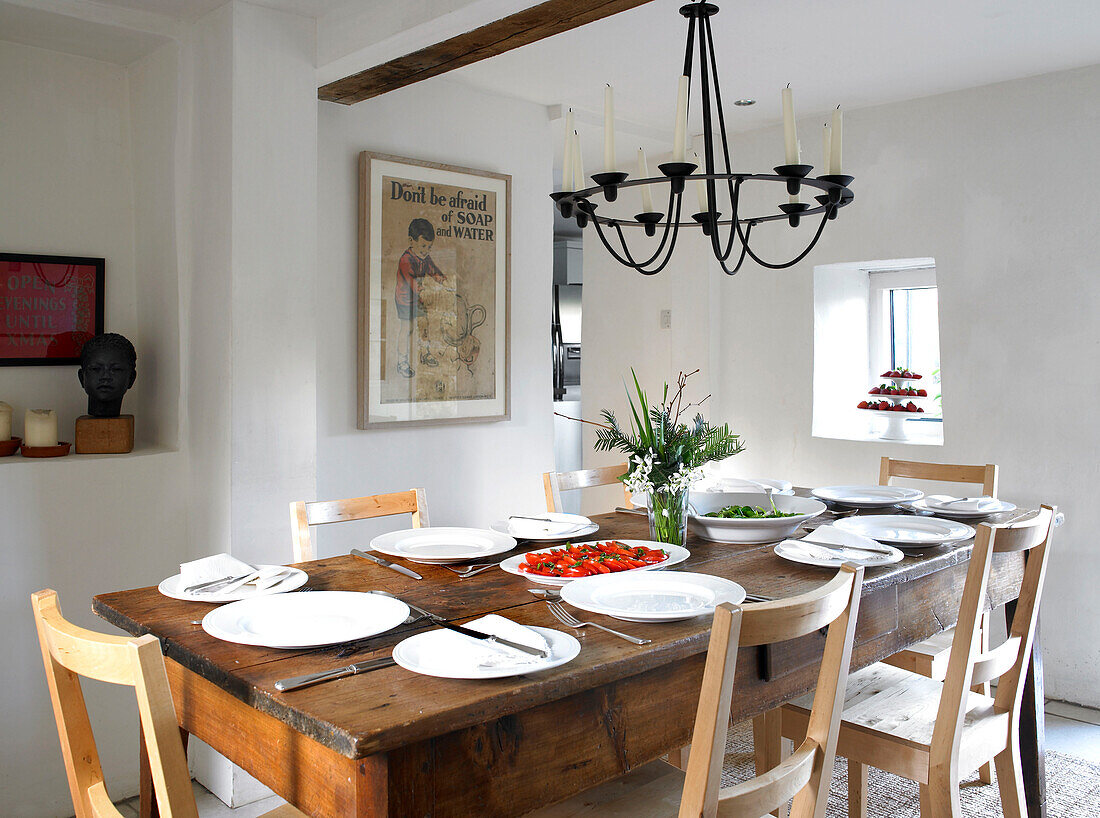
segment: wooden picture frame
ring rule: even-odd
[[[0,253],[0,366],[79,365],[80,350],[86,340],[104,331],[105,258],[9,253]]]
[[[368,429],[506,420],[510,418],[510,249],[511,179],[509,175],[364,151],[360,155],[358,338],[358,429]]]

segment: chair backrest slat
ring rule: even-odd
[[[628,472],[628,463],[623,463],[611,466],[567,472],[545,472],[543,478],[547,512],[563,512],[561,492],[620,483],[619,478]],[[624,487],[624,494],[628,507],[630,504],[630,495]]]
[[[297,501],[290,504],[291,527],[294,563],[316,559],[315,551],[310,531],[310,526],[404,514],[410,514],[413,528],[425,527],[429,525],[425,491],[422,487],[406,491],[338,500],[309,502]]]
[[[892,477],[920,480],[928,480],[940,482],[973,484],[981,486],[985,496],[996,497],[998,489],[998,466],[994,464],[976,465],[960,465],[898,460],[883,456],[880,462],[880,485],[889,485]]]
[[[76,818],[122,818],[107,794],[100,761],[77,673],[96,679],[134,687],[140,719],[160,814],[166,818],[199,818],[159,643],[151,634],[135,639],[105,635],[77,627],[63,618],[55,592],[49,589],[32,594],[32,603],[47,680]]]
[[[792,818],[811,818],[827,794],[832,772],[863,576],[863,568],[845,564],[834,579],[808,594],[774,603],[734,606],[727,603],[716,606],[679,815],[683,818],[720,814],[754,818],[776,809],[794,797]],[[807,737],[792,757],[766,774],[731,788],[719,788],[738,648],[794,638],[825,626],[829,626]]]
[[[995,648],[984,652],[975,658],[971,681],[975,686],[998,678],[1009,670],[1016,661],[1019,654],[1021,640],[1020,636],[1012,636]]]

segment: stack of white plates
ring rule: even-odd
[[[857,508],[883,508],[919,500],[925,493],[917,489],[887,486],[830,486],[812,489],[812,495],[822,500]]]
[[[509,535],[515,538],[533,541],[556,541],[564,539],[588,536],[598,530],[599,526],[587,517],[581,515],[556,512],[538,512],[522,516],[515,516],[493,523],[491,528],[495,531]]]
[[[370,544],[370,549],[383,554],[425,564],[441,564],[477,561],[512,550],[518,544],[513,537],[497,531],[455,527],[424,527],[390,532],[374,538]]]
[[[744,601],[746,593],[742,586],[729,580],[705,574],[675,571],[671,572],[628,572],[595,576],[578,579],[563,587],[561,596],[564,601],[577,608],[631,622],[670,622],[713,613],[714,606],[726,602],[738,604]]]
[[[868,515],[843,518],[832,524],[837,528],[859,534],[904,550],[957,542],[974,537],[976,532],[971,526],[951,520],[907,515]]]
[[[997,513],[1010,512],[1017,508],[1014,504],[988,497],[977,498],[972,500],[951,497],[947,495],[928,495],[910,504],[910,508],[919,512],[925,511],[940,516],[965,519],[980,519]]]

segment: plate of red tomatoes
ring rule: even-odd
[[[681,563],[691,554],[682,546],[643,540],[606,540],[571,543],[555,548],[537,550],[508,558],[500,564],[503,571],[543,584],[561,586],[579,578],[604,574],[660,569]]]

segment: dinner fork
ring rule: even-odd
[[[498,567],[499,563],[489,563],[485,564],[472,564],[460,569],[447,565],[441,566],[446,568],[456,574],[461,578],[468,578],[494,567]]]
[[[636,645],[643,645],[648,644],[653,640],[639,638],[625,634],[592,622],[583,622],[579,620],[563,608],[561,603],[546,599],[547,605],[551,613],[558,621],[567,626],[577,629],[582,629],[589,626],[597,628],[608,633],[619,637]]]

